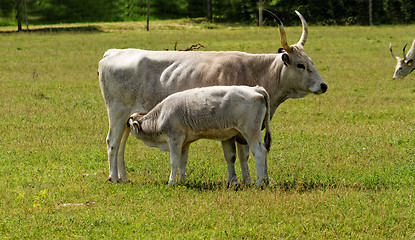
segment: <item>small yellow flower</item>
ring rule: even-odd
[[[20,193],[17,197],[17,200],[23,199],[25,195],[24,193]]]

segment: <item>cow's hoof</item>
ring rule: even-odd
[[[239,188],[241,185],[239,181],[237,180],[231,180],[233,181],[228,181],[228,188]]]
[[[118,179],[115,181],[113,181],[111,177],[108,177],[107,181],[110,182],[115,183],[113,184],[118,183],[120,182],[120,179]]]
[[[123,182],[121,183],[124,183],[128,184],[132,182],[127,178],[128,179],[120,179],[119,181]]]
[[[246,180],[241,183],[246,186],[250,186],[254,185],[254,182],[250,179],[248,180]]]
[[[263,179],[261,180],[256,182],[256,187],[263,189],[267,187],[269,184],[269,180],[267,179]]]

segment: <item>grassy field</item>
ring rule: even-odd
[[[250,187],[236,190],[226,188],[227,172],[219,141],[200,141],[193,144],[189,156],[187,186],[172,188],[167,187],[169,168],[168,154],[146,147],[140,142],[130,137],[126,149],[126,164],[131,184],[112,184],[107,182],[108,168],[105,140],[108,126],[106,110],[98,84],[97,63],[108,48],[173,49],[177,40],[179,49],[199,42],[205,46],[204,50],[235,50],[256,53],[274,53],[280,47],[278,31],[274,28],[237,27],[180,21],[153,23],[151,32],[146,32],[142,23],[40,26],[27,33],[14,33],[12,28],[0,27],[0,239],[53,239],[156,239],[266,239],[279,238],[320,239],[415,239],[415,97],[414,74],[401,81],[393,81],[392,76],[396,62],[390,55],[388,47],[391,41],[397,55],[406,42],[413,42],[415,26],[345,27],[328,27],[310,26],[306,50],[329,87],[326,94],[287,101],[278,108],[272,122],[273,145],[268,159],[271,182],[269,188],[262,190]],[[297,42],[301,33],[300,27],[287,27],[287,36],[290,43]],[[250,158],[251,175],[255,175],[254,160]]]

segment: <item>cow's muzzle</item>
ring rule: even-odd
[[[312,92],[315,94],[321,94],[326,92],[328,88],[327,84],[326,83],[322,83],[321,82],[320,87],[317,91]]]
[[[328,87],[329,86],[325,83],[321,83],[320,88],[321,86],[321,93],[325,93],[327,91]]]

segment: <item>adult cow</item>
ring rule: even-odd
[[[407,44],[404,46],[403,51],[403,58],[401,58],[395,55],[392,50],[392,46],[390,43],[390,51],[392,56],[397,60],[397,64],[395,68],[395,73],[394,71],[393,79],[401,79],[405,77],[411,73],[415,68],[415,63],[413,62],[415,57],[415,38],[410,49],[406,55],[405,53],[405,49],[407,45]]]
[[[128,182],[124,159],[125,145],[129,135],[129,130],[126,125],[130,115],[135,112],[147,112],[168,96],[173,93],[193,88],[220,85],[236,85],[261,86],[265,88],[270,97],[271,117],[279,105],[287,99],[292,98],[300,98],[312,93],[318,94],[326,92],[327,85],[314,67],[312,61],[305,53],[303,48],[306,42],[308,34],[308,26],[302,15],[296,11],[302,23],[302,34],[300,40],[294,45],[288,45],[284,28],[282,23],[278,18],[282,48],[278,49],[278,54],[252,54],[234,51],[216,52],[198,52],[150,51],[135,49],[109,49],[100,62],[98,71],[100,85],[107,109],[109,118],[109,131],[106,139],[109,165],[109,180],[115,182],[119,181]],[[235,138],[221,142],[228,167],[228,181],[233,184],[238,182],[235,172],[234,164],[236,157]],[[243,182],[252,183],[247,162],[249,155],[249,147],[238,142],[238,154],[240,161]]]

